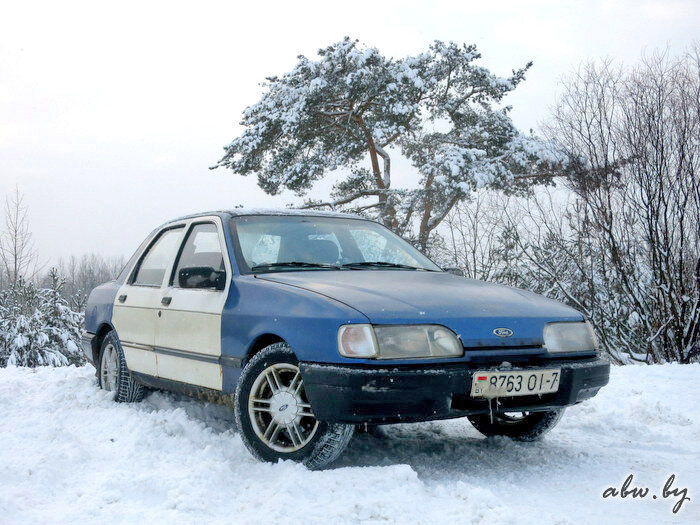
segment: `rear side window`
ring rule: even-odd
[[[132,284],[146,286],[161,286],[166,271],[172,262],[176,253],[183,228],[179,227],[166,230],[160,234],[155,242],[151,245],[141,261],[132,280]]]
[[[191,229],[184,244],[170,284],[182,288],[206,288],[223,289],[225,282],[225,270],[224,259],[217,229],[215,225],[210,223],[194,224]]]

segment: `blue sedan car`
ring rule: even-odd
[[[291,459],[319,469],[339,457],[357,426],[465,417],[482,433],[526,440],[537,439],[557,423],[566,407],[594,396],[608,381],[609,363],[597,354],[594,334],[582,315],[568,306],[519,289],[472,280],[442,270],[418,250],[380,224],[356,216],[304,211],[267,211],[238,209],[194,215],[174,220],[152,231],[117,278],[94,289],[87,304],[83,350],[96,369],[100,386],[121,402],[139,401],[147,388],[166,389],[211,399],[232,401],[241,437],[250,451],[261,460]]]

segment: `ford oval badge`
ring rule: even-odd
[[[493,334],[499,337],[510,337],[513,335],[513,331],[511,329],[507,328],[497,328],[493,330]]]

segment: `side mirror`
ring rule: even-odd
[[[444,271],[451,274],[459,276],[464,277],[464,273],[462,269],[455,267],[451,267],[447,268],[443,268],[443,272]]]
[[[178,281],[179,287],[184,288],[205,289],[212,288],[218,290],[224,290],[226,281],[226,275],[225,271],[217,271],[212,267],[203,267],[189,267],[180,269],[178,273]]]

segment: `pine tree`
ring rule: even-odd
[[[216,167],[226,167],[241,175],[257,174],[260,187],[272,195],[284,189],[307,195],[314,183],[337,169],[348,174],[335,185],[330,200],[307,199],[304,206],[362,213],[377,219],[400,234],[410,237],[417,224],[416,244],[425,249],[431,235],[455,204],[467,198],[477,187],[493,187],[511,191],[524,191],[533,183],[548,180],[565,159],[536,137],[519,133],[509,117],[510,107],[500,107],[501,100],[523,80],[531,62],[502,79],[476,63],[481,57],[475,46],[435,41],[425,53],[400,59],[387,58],[374,48],[364,47],[347,38],[318,52],[318,61],[299,56],[297,66],[281,77],[268,77],[262,98],[244,111],[241,123],[245,130],[228,145]],[[399,188],[392,178],[391,155],[397,153],[408,158],[421,177],[417,188]]]
[[[39,366],[63,366],[71,364],[81,365],[84,360],[79,348],[82,326],[82,314],[72,311],[65,299],[60,296],[63,282],[53,268],[50,273],[51,285],[47,288],[38,288],[31,282],[26,281],[21,277],[8,289],[0,292],[0,367],[9,365],[34,367]]]

